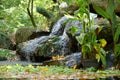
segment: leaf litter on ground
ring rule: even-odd
[[[34,79],[36,80],[41,78],[44,79],[94,79],[100,77],[116,76],[120,76],[120,71],[118,70],[98,70],[96,71],[92,68],[87,69],[85,70],[81,69],[77,69],[69,68],[61,66],[34,66],[30,65],[26,66],[23,66],[19,64],[15,64],[17,65],[8,65],[0,66],[0,77],[7,78],[29,78],[34,80]]]

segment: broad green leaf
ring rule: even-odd
[[[115,8],[114,4],[114,0],[108,0],[108,5],[106,9],[106,11],[110,16],[111,18],[113,16],[114,10],[114,6]]]
[[[108,7],[107,5],[106,11],[110,16],[110,21],[111,19],[113,29],[115,30],[116,24],[116,15],[114,11],[115,9],[115,5],[114,0],[109,0],[108,3]]]
[[[120,53],[120,44],[117,44],[115,47],[115,51],[118,53]]]
[[[96,54],[96,58],[99,63],[100,60],[100,55],[98,54]]]
[[[120,0],[118,0],[116,1],[120,3]]]
[[[103,56],[106,57],[106,53],[104,49],[102,48],[100,48],[100,51]]]
[[[102,9],[99,7],[95,5],[93,5],[93,7],[97,13],[104,17],[108,19],[110,18],[110,15]]]
[[[108,42],[104,39],[100,39],[99,41],[102,47],[105,47],[107,43]]]
[[[96,33],[93,33],[91,42],[92,42],[93,45],[97,40],[96,41],[97,38]]]
[[[82,45],[84,42],[85,33],[81,33],[79,37],[78,35],[76,38],[78,42]]]
[[[74,36],[75,33],[78,32],[78,28],[74,26],[72,26],[71,29],[71,34]]]
[[[112,26],[113,30],[115,30],[117,26],[117,20],[115,12],[114,12],[111,18],[113,19],[111,19],[112,21]]]
[[[106,66],[106,56],[102,55],[100,52],[99,54],[103,65]]]
[[[120,27],[119,25],[115,33],[114,37],[114,41],[117,42],[119,38],[120,34]]]
[[[93,46],[97,53],[101,52],[100,51],[100,45],[98,44],[94,44]]]
[[[86,44],[82,46],[82,48],[83,58],[86,58],[87,54],[87,53],[91,53],[91,45],[90,44]]]
[[[89,52],[90,54],[91,50],[91,45],[90,44],[86,44],[82,46],[82,51],[85,52]]]

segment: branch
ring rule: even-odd
[[[29,0],[28,5],[27,11],[32,23],[35,29],[37,27],[34,20],[33,15],[33,0],[32,1],[31,3],[31,0]],[[30,9],[30,2],[31,4],[31,13],[30,11],[29,7]]]
[[[33,17],[33,0],[32,0],[31,5],[31,14]]]

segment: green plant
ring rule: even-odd
[[[11,50],[1,49],[0,50],[0,58],[1,60],[5,60],[9,58],[14,58],[15,56],[15,54],[11,54],[10,51]]]
[[[46,29],[48,30],[48,27],[45,26],[48,26],[48,22],[50,22],[42,15],[37,13],[36,10],[36,6],[40,6],[44,8],[49,11],[53,11],[52,9],[58,4],[53,3],[53,1],[51,0],[34,0],[33,4],[34,4],[33,8],[33,12],[31,9],[32,7],[32,1],[30,5],[31,6],[28,6],[29,3],[28,2],[32,0],[10,0],[4,1],[6,0],[1,0],[0,3],[0,12],[1,10],[0,15],[0,30],[6,31],[7,33],[11,33],[15,32],[17,28],[22,27],[32,27],[33,25],[29,16],[27,10],[28,7],[31,7],[30,10],[30,12],[33,14],[29,14],[33,17],[31,18],[34,18],[34,22],[32,22],[37,24],[35,25],[39,27],[37,28]],[[56,14],[58,12],[55,8],[55,12],[52,12],[52,14]]]
[[[116,18],[115,9],[115,3],[114,2],[116,1],[112,0],[108,0],[108,4],[107,7],[105,11],[99,7],[95,5],[93,5],[93,7],[97,13],[101,15],[106,18],[109,22],[111,26],[112,30],[113,40],[114,46],[113,44],[114,48],[114,54],[116,58],[117,62],[117,64],[120,64],[120,59],[119,61],[120,53],[120,43],[118,43],[119,38],[120,34],[120,26],[118,22],[117,24],[118,19]],[[120,3],[120,0],[116,0],[119,1]]]
[[[81,3],[84,3],[80,6],[83,7],[79,9],[76,13],[77,13],[77,17],[75,17],[75,19],[80,20],[82,23],[82,29],[80,31],[80,35],[76,37],[77,41],[79,42],[82,47],[81,51],[82,51],[83,58],[86,59],[95,59],[95,57],[98,61],[98,63],[101,59],[103,65],[106,66],[106,53],[103,48],[106,44],[107,42],[106,43],[105,39],[103,39],[97,40],[97,34],[103,29],[99,26],[94,24],[94,18],[92,18],[91,14],[90,16],[89,4],[87,0],[81,0],[80,4]],[[78,32],[77,27],[76,29],[73,25],[72,30],[72,34],[74,34],[77,30]],[[95,17],[94,15],[93,17]]]

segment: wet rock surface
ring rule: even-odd
[[[82,54],[79,52],[75,52],[77,53],[72,53],[72,54],[60,59],[54,60],[45,61],[43,64],[44,65],[51,65],[62,66],[60,65],[67,67],[72,68],[76,67],[77,68],[83,67],[81,65],[81,58]]]
[[[21,59],[27,59],[29,61],[35,61],[34,57],[35,59],[34,55],[38,53],[39,47],[40,47],[39,44],[44,42],[50,37],[46,36],[42,36],[42,37],[34,39],[35,40],[31,40],[26,42],[20,43],[17,47],[17,54],[20,55]]]
[[[74,53],[65,57],[63,61],[64,61],[65,66],[70,67],[68,68],[73,68],[75,65],[77,69],[78,68],[82,67],[81,64],[82,53],[81,52],[77,52],[75,53]]]
[[[58,21],[53,27],[52,31],[49,36],[43,36],[29,41],[21,43],[17,46],[17,51],[20,56],[25,58],[30,61],[35,61],[34,57],[39,56],[48,56],[50,57],[56,55],[66,55],[70,53],[70,46],[71,48],[70,44],[70,40],[69,38],[64,31],[64,27],[62,26],[67,19],[67,17],[63,16],[65,17],[63,17],[59,20]]]
[[[114,57],[115,59],[115,57],[112,51],[109,51],[106,55],[106,60],[107,64],[106,65],[106,69],[108,69],[114,67],[115,66],[114,62],[115,63],[114,59],[115,61]]]
[[[40,66],[44,64],[40,63],[34,62],[20,61],[16,60],[13,61],[7,60],[3,61],[0,61],[0,66],[5,65],[14,65],[19,64],[25,66],[27,66],[31,64],[31,65],[36,66]]]
[[[63,34],[64,30],[64,26],[62,25],[69,19],[65,16],[63,17],[56,22],[53,26],[52,30],[50,34],[50,36],[54,36],[55,35],[59,36]]]

